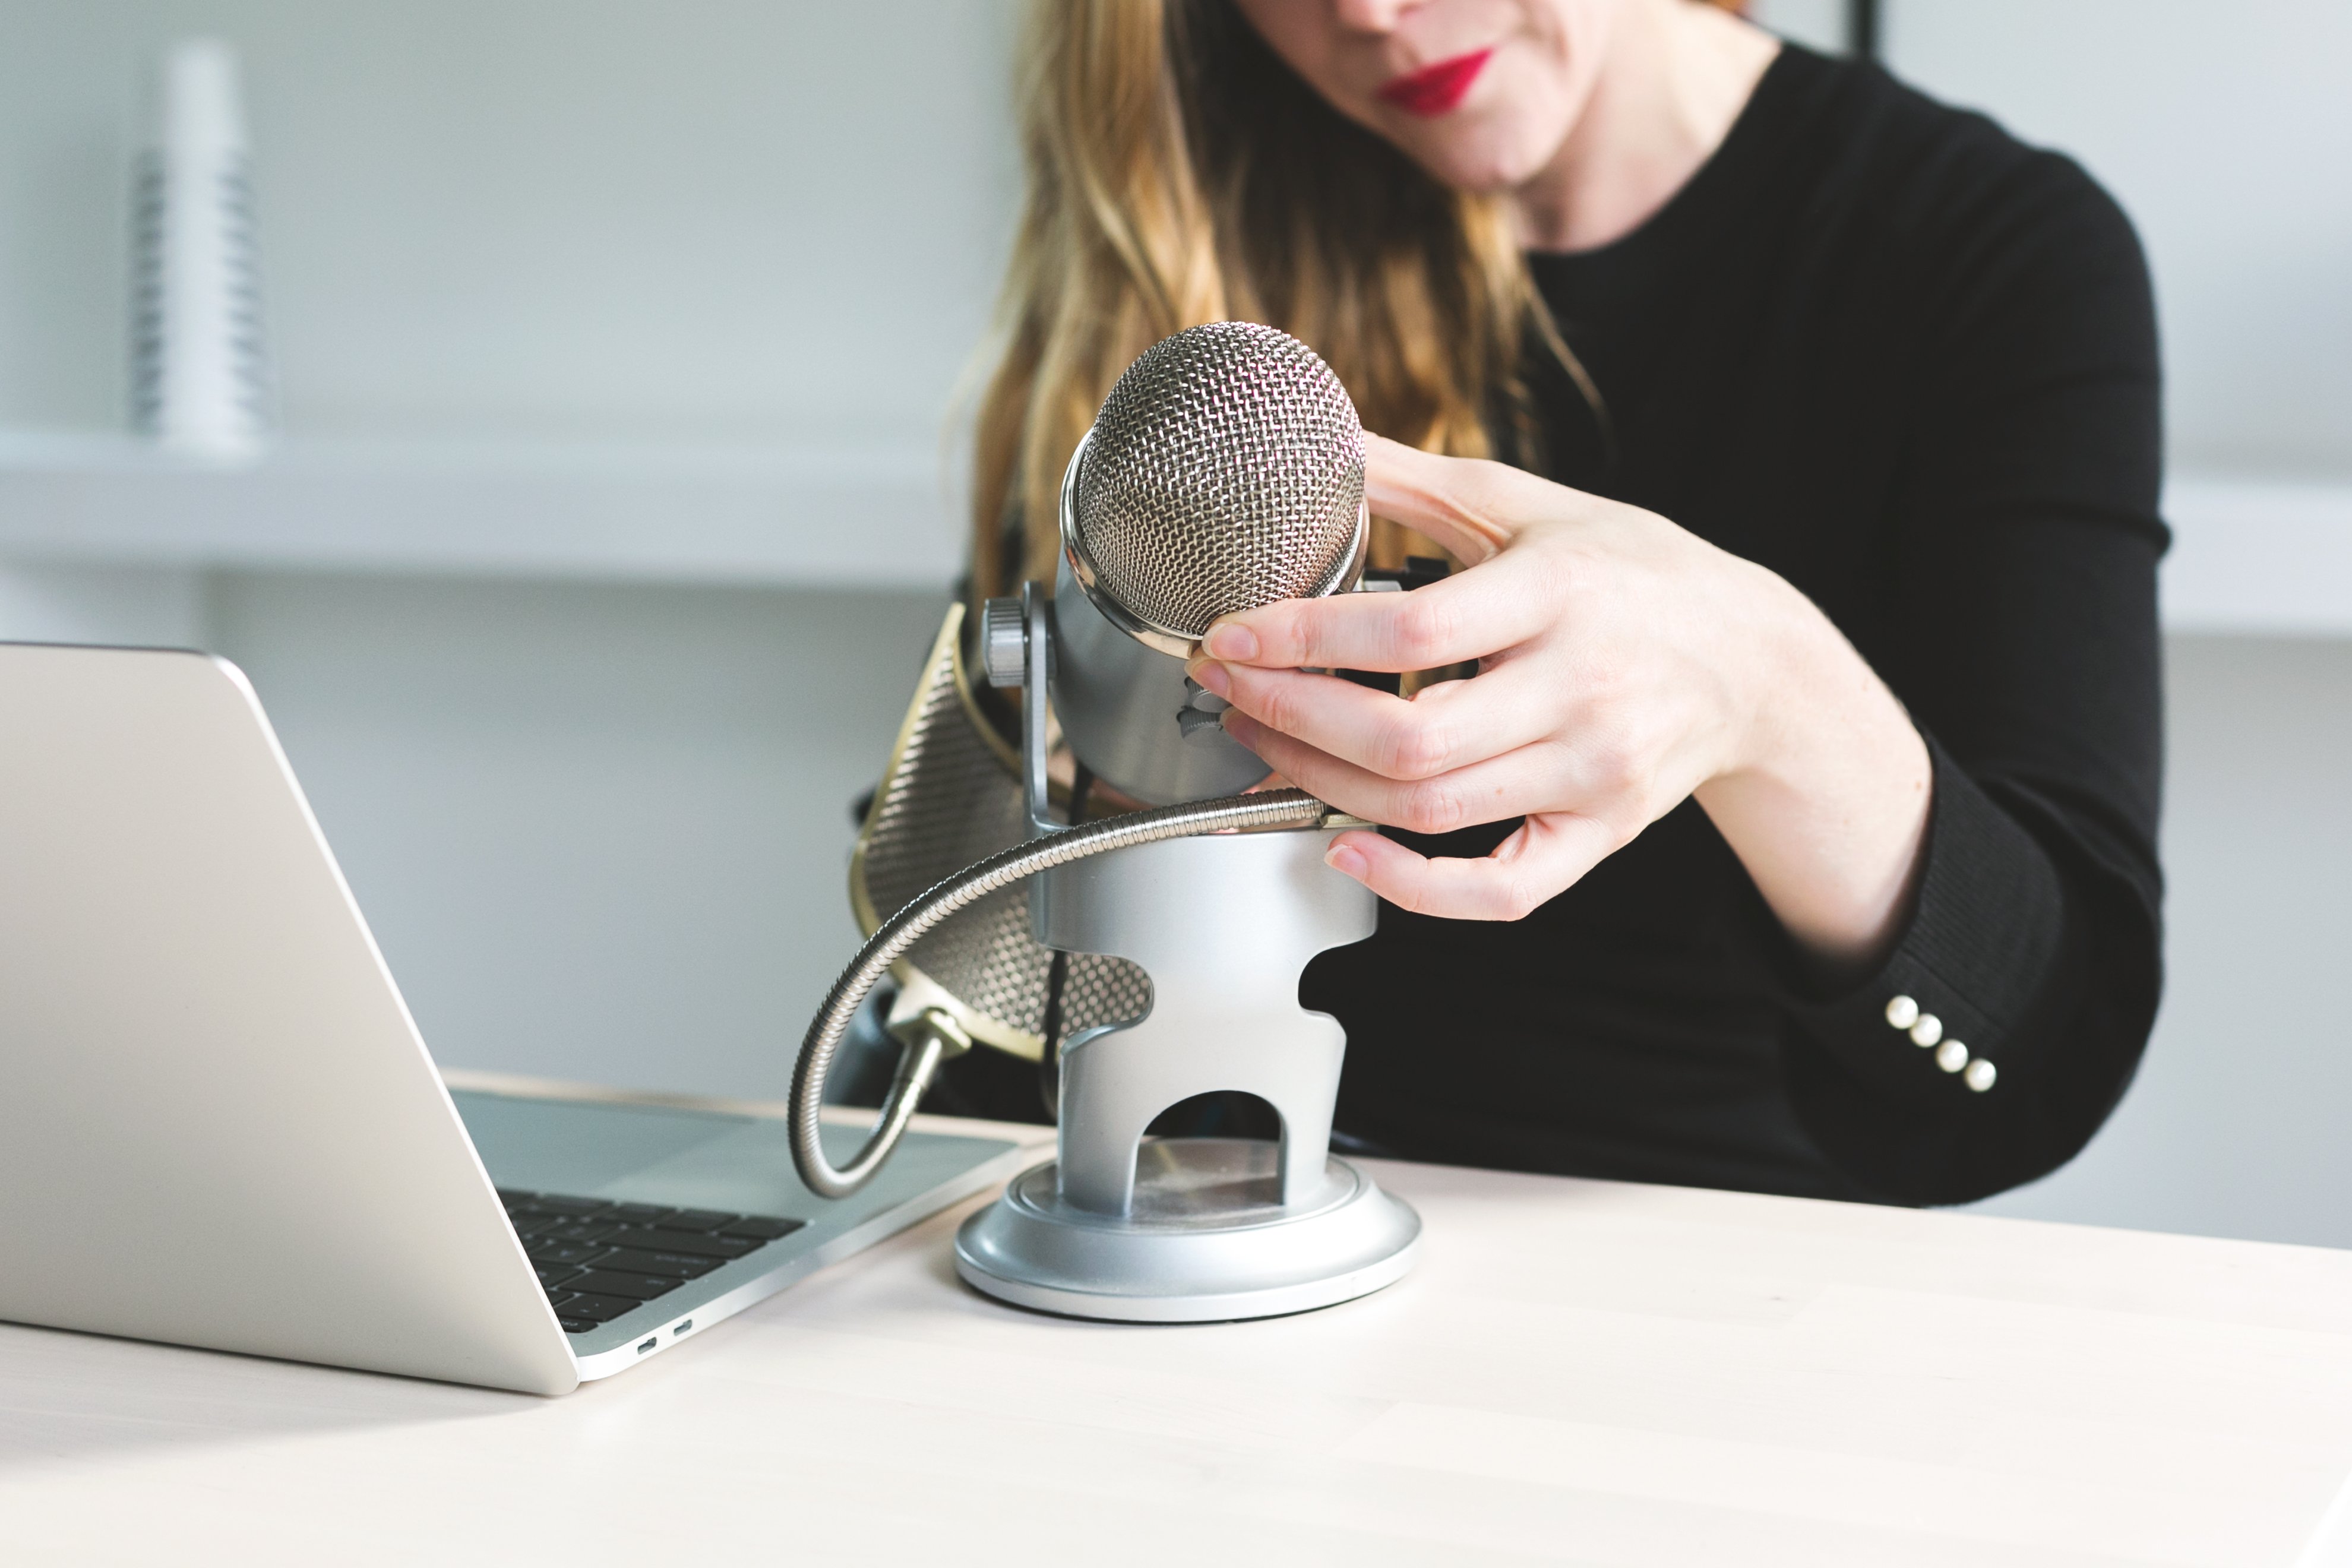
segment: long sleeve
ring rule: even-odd
[[[1934,767],[1932,815],[1913,908],[1895,950],[1874,974],[1831,997],[1811,992],[1785,944],[1765,937],[1786,1014],[1788,1088],[1801,1124],[1832,1161],[1864,1187],[1905,1202],[1963,1202],[2046,1173],[2082,1148],[2128,1085],[2151,1025],[2160,986],[2160,879],[2156,842],[2161,770],[2160,660],[2155,573],[2167,536],[2158,517],[2160,416],[2156,332],[2147,268],[2126,219],[2094,184],[2069,162],[2046,153],[2021,163],[1962,204],[1922,216],[1910,244],[1924,294],[1916,405],[1907,411],[1893,500],[1891,589],[1853,633],[1929,741]]]

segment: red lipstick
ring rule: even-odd
[[[1390,80],[1377,89],[1379,99],[1420,117],[1436,117],[1450,112],[1462,102],[1495,50],[1488,48],[1455,57]]]

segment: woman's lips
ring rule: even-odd
[[[1444,60],[1385,83],[1376,92],[1381,100],[1418,116],[1433,117],[1448,113],[1460,104],[1494,52],[1490,47]]]

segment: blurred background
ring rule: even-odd
[[[985,327],[1018,196],[1008,93],[1011,0],[416,0],[370,7],[280,0],[0,0],[0,637],[171,644],[215,649],[249,672],[434,1051],[445,1063],[696,1092],[779,1097],[808,1014],[856,941],[843,885],[853,798],[876,778],[958,563],[963,515],[956,411]],[[2120,1111],[2084,1157],[2049,1180],[1981,1206],[2011,1215],[2352,1246],[2352,1012],[2333,993],[2352,964],[2352,10],[2338,0],[1759,0],[1757,19],[1824,51],[1867,47],[1912,83],[2076,156],[2121,197],[2151,252],[2168,353],[2172,557],[2168,564],[2169,988],[2147,1062]],[[171,44],[218,37],[242,61],[275,440],[245,464],[170,458],[130,435],[134,157],[152,117],[145,84]]]

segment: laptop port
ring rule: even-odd
[[[674,1337],[682,1336],[691,1329],[693,1324],[691,1320],[684,1320],[675,1326],[672,1331]]]
[[[657,1335],[644,1342],[637,1346],[637,1353],[646,1353],[657,1347],[658,1340]]]

